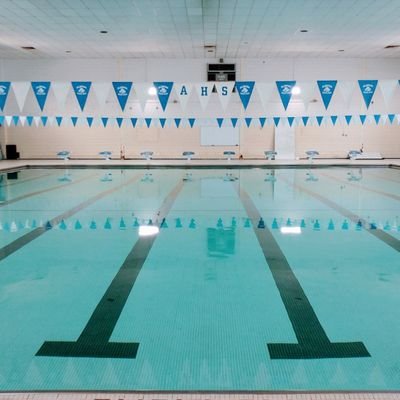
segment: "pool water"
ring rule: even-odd
[[[276,391],[287,390],[400,390],[400,255],[400,170],[387,168],[348,168],[276,169],[251,168],[247,169],[28,169],[0,175],[0,391],[63,390],[216,390]]]

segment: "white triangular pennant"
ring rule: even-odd
[[[55,117],[51,116],[48,117],[47,125],[50,126],[54,126],[55,124]]]
[[[132,89],[136,95],[137,98],[143,111],[144,111],[146,104],[147,100],[150,98],[149,91],[150,87],[152,87],[152,84],[148,83],[137,83],[139,84],[134,84],[133,89]],[[153,96],[150,97],[155,100],[157,99],[156,90]]]
[[[111,89],[111,84],[110,82],[104,83],[106,82],[93,82],[92,86],[95,94],[97,98],[100,109],[104,109],[104,107],[106,103],[106,101]]]
[[[202,83],[198,84],[195,85],[197,94],[199,98],[200,103],[203,110],[206,108],[212,94],[212,90],[215,83],[211,83],[207,82],[206,83]]]
[[[22,111],[25,103],[28,92],[30,88],[30,82],[12,82],[12,86],[17,103],[20,111]]]
[[[306,110],[307,110],[310,104],[311,100],[317,98],[318,94],[318,88],[315,82],[300,82],[296,85],[301,88],[301,97],[303,101],[305,109]]]
[[[10,127],[12,120],[12,116],[5,116],[6,125],[9,127]]]
[[[181,106],[182,110],[185,110],[188,102],[191,95],[192,89],[192,84],[188,83],[177,83],[179,84],[174,84],[174,89],[178,98],[179,102]]]
[[[21,116],[20,115],[19,120],[21,124],[21,126],[25,126],[26,118],[26,116]]]
[[[399,85],[398,80],[379,80],[379,84],[378,87],[380,88],[385,100],[387,106],[391,106],[391,101],[396,90],[398,86]]]
[[[34,116],[33,120],[36,127],[38,127],[40,123],[41,120],[40,116]]]
[[[276,89],[275,83],[271,82],[272,83],[257,83],[255,86],[258,92],[264,110],[266,110],[270,107],[268,107],[268,102],[270,101],[273,94]]]
[[[51,86],[51,90],[52,89],[57,102],[58,108],[59,110],[64,111],[66,99],[68,95],[71,85],[69,82],[53,82]]]
[[[219,82],[215,83],[215,85],[220,102],[223,109],[225,111],[227,107],[230,101],[230,100],[235,82],[230,81],[228,82]]]
[[[338,85],[337,86],[341,92],[344,100],[346,109],[348,108],[352,99],[354,91],[356,87],[356,82],[352,81],[338,81]]]

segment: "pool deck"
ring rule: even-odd
[[[73,159],[66,161],[55,159],[40,159],[31,160],[28,159],[24,160],[0,160],[0,170],[4,170],[27,167],[31,167],[35,168],[42,167],[56,167],[60,168],[67,167],[104,167],[108,166],[113,168],[124,167],[139,167],[143,168],[150,167],[181,167],[185,168],[192,167],[263,167],[283,167],[288,166],[292,167],[299,166],[347,166],[356,167],[379,166],[395,166],[400,167],[400,159],[362,160],[336,159],[315,159],[310,165],[310,161],[305,159],[297,160],[275,160],[271,161],[263,159],[245,159],[241,160],[237,159],[228,160],[222,159],[194,159],[189,161],[182,159],[167,159],[139,160],[135,159],[129,160],[113,160],[91,159]]]
[[[31,392],[23,392],[19,393],[0,393],[0,400],[48,400],[52,399],[63,400],[400,400],[400,392],[331,392],[289,393],[192,393],[176,393],[154,392],[148,393],[136,392],[132,393],[112,392]],[[306,160],[278,160],[270,161],[262,159],[248,160],[193,160],[189,161],[180,159],[171,160],[157,159],[148,161],[144,160],[72,160],[65,162],[61,160],[0,160],[0,170],[9,170],[26,167],[95,167],[145,167],[209,167],[259,167],[310,166],[310,162]],[[331,159],[317,159],[312,162],[312,166],[345,166],[350,167],[389,166],[400,166],[400,159],[366,160]]]

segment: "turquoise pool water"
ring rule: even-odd
[[[109,169],[30,169],[2,175],[0,181],[0,391],[36,390],[400,390],[400,170],[384,168],[255,169]]]

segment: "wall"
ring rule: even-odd
[[[120,146],[126,146],[128,156],[138,156],[141,150],[150,149],[161,157],[178,157],[183,150],[194,150],[200,157],[218,157],[223,149],[201,147],[198,129],[180,128],[152,129],[142,128],[133,129],[126,126],[121,130],[114,126],[89,128],[81,126],[74,128],[70,126],[29,128],[19,126],[6,128],[7,142],[17,144],[22,157],[52,157],[58,151],[68,147],[76,157],[95,157],[99,151],[108,149],[119,155]],[[0,60],[0,76],[1,80],[22,81],[43,80],[60,81],[83,80],[99,81],[130,80],[134,82],[151,82],[155,80],[172,80],[176,82],[203,82],[206,78],[206,63],[218,60],[201,60],[85,59],[41,60]],[[360,79],[399,79],[400,61],[395,59],[351,59],[338,57],[327,59],[282,59],[226,60],[224,62],[235,62],[237,66],[237,80],[255,80],[261,82],[271,82],[278,80],[315,81],[319,79],[333,79],[353,81]],[[351,148],[359,148],[361,142],[366,150],[379,151],[386,157],[400,157],[398,127],[357,125],[348,127],[296,127],[296,156],[302,156],[305,150],[312,147],[329,156],[342,156]],[[107,111],[100,109],[94,100],[88,100],[87,111],[88,115],[130,116],[177,117],[204,116],[195,95],[185,112],[178,105],[171,103],[164,114],[157,108],[155,100],[149,102],[144,111],[135,103],[129,104],[125,113],[121,113],[114,97],[110,94],[107,103]],[[263,157],[264,150],[273,148],[273,127],[266,127],[262,130],[255,128],[241,128],[241,147],[235,150],[247,157]],[[277,93],[265,104],[268,115],[320,115],[325,112],[321,102],[306,103],[294,97],[287,111],[283,111]],[[338,115],[367,113],[358,92],[347,105],[339,95],[331,104],[329,112]],[[400,93],[393,97],[389,106],[378,88],[368,113],[396,113],[400,108]],[[216,95],[210,102],[209,109],[216,117],[243,117],[245,114],[237,95],[227,110],[222,110]],[[63,109],[56,107],[50,93],[46,109],[47,115],[87,115],[79,111],[71,92]],[[21,112],[12,97],[6,107],[4,114],[41,115],[32,97]],[[256,92],[245,115],[257,117],[266,113]]]

